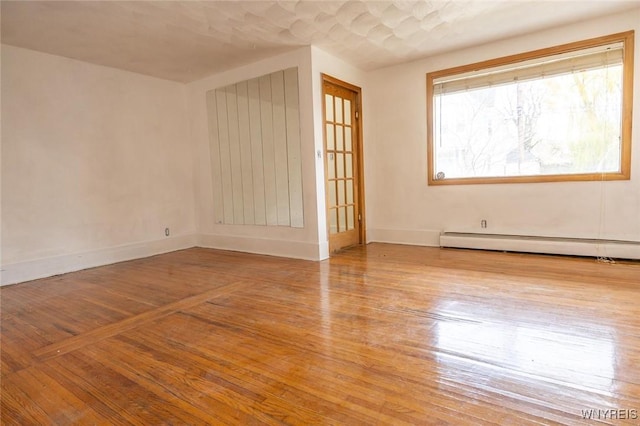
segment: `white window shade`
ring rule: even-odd
[[[571,73],[623,64],[623,43],[619,42],[606,45],[568,52],[543,58],[533,59],[506,65],[436,78],[433,82],[434,88],[434,96],[460,92],[486,87],[508,84],[518,81],[524,81]]]

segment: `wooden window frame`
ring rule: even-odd
[[[492,184],[499,183],[525,183],[548,182],[629,180],[631,176],[631,161],[633,89],[634,55],[634,30],[623,32],[518,54],[503,57],[432,72],[426,74],[427,109],[427,162],[428,185]],[[435,175],[434,134],[434,80],[443,77],[532,60],[618,42],[624,43],[623,59],[621,152],[620,172],[569,174],[539,175],[496,177],[476,177],[441,179],[436,179]]]

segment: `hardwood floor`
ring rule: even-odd
[[[1,424],[456,424],[640,424],[640,263],[620,262],[610,266],[587,259],[374,244],[347,250],[321,263],[204,249],[191,249],[2,288]]]

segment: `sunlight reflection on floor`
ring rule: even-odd
[[[615,331],[608,326],[592,324],[575,327],[570,324],[537,324],[530,322],[530,311],[526,316],[526,320],[521,322],[512,317],[506,318],[501,312],[493,316],[486,310],[474,314],[477,305],[455,303],[444,303],[441,311],[443,317],[451,319],[439,321],[435,329],[436,344],[440,352],[451,356],[442,357],[441,361],[446,364],[452,355],[506,368],[524,375],[535,375],[541,380],[553,382],[559,381],[577,388],[590,387],[606,392],[611,390],[616,377],[615,362]],[[544,321],[545,312],[541,312],[539,316],[540,321]]]

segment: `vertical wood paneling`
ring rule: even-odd
[[[283,72],[270,74],[271,79],[273,114],[274,144],[274,155],[276,179],[277,213],[277,219],[278,225],[285,226],[290,226],[289,207],[289,197],[287,145],[287,126],[285,112],[285,101]]]
[[[290,219],[292,227],[304,227],[303,210],[302,171],[301,162],[299,108],[298,75],[297,68],[291,68],[284,71],[284,77],[286,126],[286,130],[289,184],[289,197]]]
[[[266,225],[265,195],[264,188],[264,175],[263,154],[261,124],[260,87],[258,78],[248,80],[249,110],[251,152],[252,156],[251,163],[253,182],[254,211],[255,225]]]
[[[208,115],[210,148],[210,158],[212,170],[213,213],[215,223],[222,223],[224,220],[223,200],[222,191],[222,177],[220,159],[220,144],[218,134],[218,119],[216,95],[214,90],[207,92],[206,98]]]
[[[233,197],[232,190],[231,167],[229,139],[227,111],[226,92],[223,88],[215,91],[216,97],[218,117],[218,130],[219,144],[220,160],[222,180],[223,210],[224,223],[233,224]]]
[[[234,224],[244,224],[243,198],[242,175],[239,137],[239,131],[237,105],[236,85],[226,87],[227,108],[229,128],[229,139],[231,166],[231,173],[233,201],[233,210]]]
[[[303,206],[298,88],[297,68],[291,68],[208,92],[207,97],[213,184],[214,215],[216,223],[303,227]]]
[[[248,95],[248,86],[247,81],[236,84],[238,118],[239,138],[241,165],[242,185],[243,191],[242,195],[244,218],[244,224],[255,224],[254,214],[253,187],[251,148],[249,118]]]
[[[260,78],[260,89],[261,115],[263,150],[264,178],[266,217],[267,225],[277,225],[277,201],[276,184],[275,161],[273,135],[273,106],[271,96],[271,79],[269,74]]]

